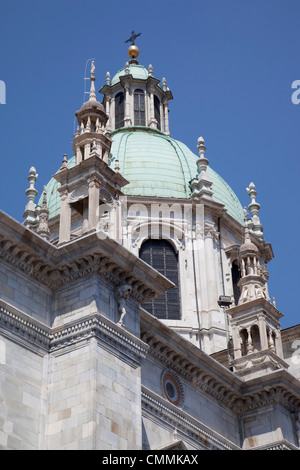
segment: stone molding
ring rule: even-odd
[[[255,447],[254,451],[255,450],[276,450],[274,451],[281,450],[299,450],[299,448],[291,443],[285,439],[283,439],[281,440],[276,442],[272,444],[268,444],[261,446]],[[252,449],[248,449],[246,450],[250,450]]]
[[[141,319],[141,338],[149,347],[148,354],[167,367],[171,369],[181,377],[206,394],[212,397],[225,406],[238,416],[248,412],[266,406],[279,404],[291,412],[297,412],[300,407],[300,382],[283,368],[256,379],[243,380],[186,340],[180,337],[180,343],[177,335],[156,319],[151,316],[151,327],[149,321],[150,314],[142,310]]]
[[[166,289],[170,288],[173,284],[139,259],[120,244],[105,235],[104,240],[96,231],[59,247],[54,246],[12,219],[1,211],[0,240],[0,258],[52,290],[57,289],[76,280],[91,274],[97,274],[115,286],[126,283],[130,285],[131,289],[130,296],[139,303],[146,302],[164,293]]]
[[[232,360],[232,365],[234,366],[234,370],[242,377],[259,371],[268,367],[271,369],[275,370],[284,368],[288,368],[288,364],[270,349],[260,351],[251,353],[250,353],[237,359]]]
[[[214,377],[208,370],[201,367],[200,362],[196,363],[190,360],[188,355],[185,356],[171,346],[161,341],[155,336],[142,330],[140,339],[149,345],[149,355],[153,357],[160,362],[164,364],[164,366],[173,370],[186,380],[190,382],[202,391],[218,400],[221,403],[231,409],[232,409],[239,396],[238,392],[224,383]]]
[[[31,350],[40,355],[43,356],[49,351],[50,341],[50,328],[17,309],[0,300],[0,334],[21,345],[21,346]]]
[[[81,318],[77,321],[71,322],[61,327],[53,328],[50,335],[50,353],[65,353],[65,349],[94,338],[101,343],[101,346],[109,347],[110,351],[119,356],[120,352],[133,361],[140,360],[146,356],[148,350],[148,346],[123,327],[118,326],[118,325],[102,315],[95,313]]]
[[[153,419],[153,417],[160,422],[160,425],[169,429],[172,434],[176,430],[176,434],[184,441],[189,441],[193,444],[202,447],[207,450],[240,450],[240,448],[213,431],[194,418],[142,385],[142,415],[147,418]]]
[[[25,347],[42,356],[49,354],[63,354],[70,348],[78,347],[81,344],[94,338],[105,347],[118,354],[122,353],[131,363],[138,362],[147,355],[148,346],[130,332],[97,312],[81,318],[75,321],[71,321],[59,327],[52,328],[45,325],[6,303],[0,300],[0,333],[9,339]]]

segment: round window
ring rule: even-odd
[[[183,397],[183,393],[182,386],[177,376],[172,372],[168,370],[162,374],[162,390],[164,397],[168,399],[168,401],[177,406],[179,406],[182,402]]]

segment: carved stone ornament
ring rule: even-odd
[[[88,197],[88,185],[83,185],[75,189],[69,193],[69,202],[72,203],[85,198]]]
[[[131,286],[126,284],[122,284],[122,285],[115,287],[115,296],[118,307],[118,312],[120,316],[118,323],[119,326],[124,326],[124,318],[127,312],[126,311],[126,300],[128,296],[131,292],[132,291]]]

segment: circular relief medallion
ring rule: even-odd
[[[164,397],[168,399],[168,401],[177,406],[181,405],[183,401],[183,389],[181,384],[177,376],[170,370],[165,370],[162,375],[161,386],[162,384],[162,390]]]

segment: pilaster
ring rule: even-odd
[[[88,222],[89,230],[95,230],[99,221],[99,189],[100,183],[98,179],[92,178],[88,180],[88,188],[89,186],[88,193]]]
[[[60,214],[59,225],[59,243],[65,243],[70,241],[71,227],[71,208],[69,202],[69,195],[66,188],[61,189],[60,187],[59,191],[61,200]]]

